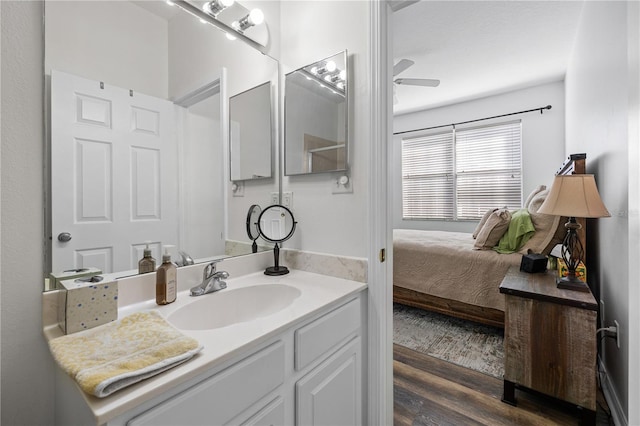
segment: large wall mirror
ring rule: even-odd
[[[45,73],[47,120],[47,148],[50,152],[46,235],[46,273],[93,266],[105,273],[134,274],[147,243],[158,261],[165,245],[175,245],[174,260],[181,261],[178,251],[183,251],[197,262],[227,256],[251,253],[251,241],[246,234],[244,215],[251,204],[266,204],[267,199],[254,199],[255,194],[278,191],[274,173],[256,183],[240,197],[229,188],[228,99],[262,84],[277,94],[278,62],[238,40],[231,41],[218,29],[162,1],[45,1]],[[263,139],[271,141],[274,130],[269,129]],[[273,109],[273,103],[264,103],[263,108]]]
[[[285,78],[285,175],[294,175],[341,171],[348,170],[348,83],[347,52],[343,51],[337,54],[303,67],[287,74]]]

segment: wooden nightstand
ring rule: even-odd
[[[534,390],[574,404],[582,409],[583,424],[595,424],[596,398],[596,329],[597,303],[591,293],[557,289],[555,281],[556,271],[533,274],[520,272],[518,267],[511,267],[500,285],[500,292],[505,294],[505,365],[503,401],[515,405],[515,387]]]

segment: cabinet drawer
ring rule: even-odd
[[[361,320],[360,305],[359,299],[354,299],[311,323],[295,331],[295,369],[300,370],[304,368],[319,357],[328,352],[345,339],[354,333],[359,329]]]
[[[128,422],[129,426],[150,425],[182,425],[225,424],[265,396],[284,382],[284,345],[282,341],[278,341],[184,392],[162,403]]]

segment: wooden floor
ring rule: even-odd
[[[518,407],[501,402],[502,390],[502,380],[428,356],[402,346],[394,345],[394,425],[568,425],[579,425],[579,415],[572,409],[547,398],[517,390]],[[599,406],[598,425],[608,425],[610,420]]]

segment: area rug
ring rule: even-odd
[[[398,304],[394,304],[394,343],[443,360],[501,379],[504,371],[504,352],[503,343],[504,333],[502,329],[459,319]]]

